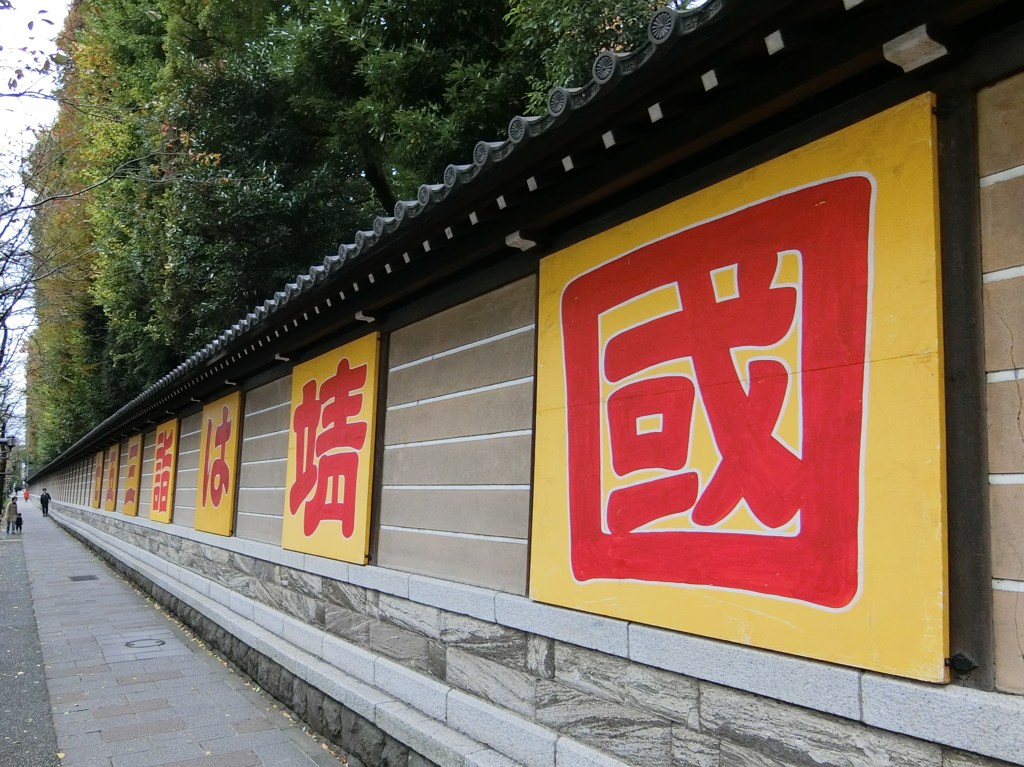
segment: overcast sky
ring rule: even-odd
[[[69,0],[13,0],[14,8],[0,11],[0,92],[11,93],[7,83],[21,68],[25,75],[18,83],[17,92],[28,91],[47,94],[52,90],[53,80],[31,74],[25,67],[32,62],[31,51],[51,53],[56,50],[53,40],[62,28]],[[19,157],[31,147],[33,140],[32,129],[52,123],[57,108],[53,101],[41,97],[4,95],[0,100],[0,138],[3,142],[3,155]]]

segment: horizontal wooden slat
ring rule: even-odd
[[[246,414],[263,410],[284,402],[290,402],[291,392],[291,375],[287,375],[270,383],[247,392],[244,398],[244,407]]]
[[[527,538],[530,515],[530,492],[526,490],[486,490],[410,489],[384,488],[381,497],[381,523],[387,525],[518,538]]]
[[[386,421],[385,444],[397,444],[429,440],[530,429],[533,425],[533,384],[531,382],[404,408],[387,412]]]
[[[525,594],[528,547],[524,544],[382,529],[380,533],[376,565],[397,569],[518,594]]]
[[[243,437],[247,439],[253,437],[273,433],[282,432],[288,429],[290,413],[290,403],[286,403],[267,410],[245,417],[243,431]]]
[[[286,463],[283,459],[278,461],[266,462],[255,464],[243,464],[239,473],[239,487],[246,488],[264,488],[273,487],[284,488],[286,479]]]
[[[258,436],[244,439],[241,444],[240,461],[244,464],[256,461],[281,460],[287,458],[288,436],[287,432],[268,435]]]
[[[419,447],[386,449],[384,459],[384,485],[522,484],[530,483],[532,436],[526,435]]]
[[[279,545],[281,541],[282,519],[278,517],[264,516],[251,516],[240,514],[237,517],[235,535],[240,538]]]
[[[536,282],[534,277],[529,277],[418,322],[391,335],[389,367],[393,367],[529,324],[535,321]]]
[[[527,377],[534,375],[535,333],[532,329],[479,346],[389,373],[388,386],[388,406],[400,404]]]
[[[285,491],[280,488],[263,488],[243,487],[239,489],[237,507],[240,514],[241,512],[281,517],[283,513]]]

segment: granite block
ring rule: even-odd
[[[271,632],[279,635],[283,633],[283,624],[284,616],[278,611],[259,603],[254,603],[253,608],[253,619],[258,625]]]
[[[521,767],[519,764],[498,752],[491,749],[485,749],[466,756],[465,758],[464,767]]]
[[[452,648],[447,652],[446,665],[446,680],[450,685],[531,719],[536,715],[537,678],[523,671],[519,671],[459,649]]]
[[[672,758],[672,742],[671,725],[667,721],[627,706],[583,693],[555,682],[537,680],[536,722],[631,763],[652,767],[670,767]]]
[[[707,683],[701,683],[700,714],[702,732],[727,740],[744,744],[767,756],[808,767],[847,767],[851,765],[883,763],[889,767],[939,767],[941,763],[941,748],[935,745],[816,712],[812,712],[747,693]],[[899,717],[905,716],[903,711],[894,708],[893,713]]]
[[[368,623],[368,648],[371,652],[378,653],[399,662],[408,667],[426,671],[432,669],[430,646],[427,637],[372,619]]]
[[[629,658],[640,663],[747,691],[855,720],[860,718],[860,671],[728,643],[631,623],[629,630]]]
[[[328,605],[325,608],[325,628],[331,633],[362,645],[368,645],[370,640],[369,628],[372,620],[363,613]]]
[[[323,592],[323,578],[317,574],[304,572],[288,567],[280,567],[280,584],[284,590],[316,600],[321,599]]]
[[[554,652],[555,680],[577,690],[636,708],[678,723],[695,724],[698,716],[698,686],[695,680],[669,672],[594,651],[558,642]]]
[[[401,597],[408,597],[410,574],[394,570],[372,566],[351,567],[349,581],[355,585],[393,595]]]
[[[440,722],[400,702],[380,704],[376,710],[374,723],[389,735],[441,767],[464,767],[466,755],[481,752],[485,748],[475,741],[447,727]]]
[[[750,749],[734,743],[723,741],[720,748],[719,760],[716,764],[720,767],[795,767],[794,765],[763,753],[756,749]],[[884,761],[877,763],[880,767],[886,763]]]
[[[605,652],[627,658],[629,650],[628,624],[623,621],[547,605],[522,597],[506,594],[496,594],[495,599],[496,620],[500,624]]]
[[[560,767],[626,767],[627,763],[621,761],[609,755],[586,746],[572,739],[563,736],[558,739],[556,746],[556,764]]]
[[[347,582],[349,580],[350,568],[350,563],[314,555],[308,553],[304,555],[304,570],[332,580]]]
[[[503,664],[512,668],[527,669],[528,637],[524,632],[474,618],[452,613],[442,612],[440,616],[440,639],[446,646],[465,650],[474,654]]]
[[[286,641],[296,646],[302,650],[315,656],[321,656],[325,632],[293,618],[285,616],[282,620],[283,625],[282,636]]]
[[[718,738],[701,733],[682,725],[674,725],[672,731],[672,749],[673,763],[677,765],[685,765],[689,767],[719,767],[720,757],[720,742]]]
[[[531,767],[554,767],[557,734],[500,708],[458,691],[452,691],[448,697],[448,712],[447,721],[450,726],[476,740],[486,744],[509,758]]]
[[[426,604],[454,613],[472,616],[487,621],[494,621],[494,598],[496,591],[474,586],[466,585],[420,575],[411,575],[408,582],[409,598],[419,603]]]
[[[323,586],[323,598],[332,605],[357,612],[366,612],[367,594],[366,589],[341,581],[325,578]]]
[[[1024,697],[977,690],[952,685],[941,687],[873,674],[865,674],[863,682],[864,721],[868,724],[972,752],[1024,765]]]
[[[420,604],[416,602],[383,593],[378,596],[376,614],[379,619],[421,635],[435,639],[440,637],[440,612],[437,608]]]
[[[425,714],[441,721],[445,720],[447,704],[447,697],[450,687],[404,666],[379,657],[375,662],[374,675],[374,687],[412,706]]]
[[[328,635],[323,638],[322,655],[324,661],[353,676],[369,684],[374,684],[374,666],[377,656],[349,642]]]

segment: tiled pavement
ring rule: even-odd
[[[61,760],[63,767],[337,767],[345,761],[326,750],[270,698],[184,631],[152,602],[120,579],[91,552],[39,513],[37,507],[29,511],[23,542]]]

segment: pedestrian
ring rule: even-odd
[[[6,527],[6,533],[10,534],[14,532],[14,526],[18,513],[17,500],[17,496],[12,496],[10,502],[6,508],[3,517]]]
[[[29,501],[30,495],[29,487],[25,486],[23,496],[26,503]]]
[[[16,516],[15,525],[15,531],[18,535],[21,533],[23,524],[23,519],[22,515],[19,511]]]
[[[43,516],[48,518],[48,509],[51,497],[46,488],[43,489],[42,493],[39,498],[41,506]]]

